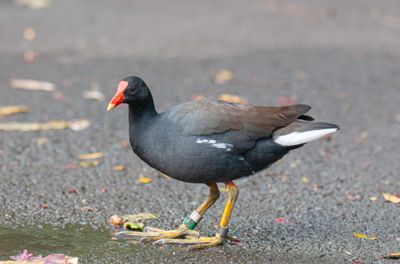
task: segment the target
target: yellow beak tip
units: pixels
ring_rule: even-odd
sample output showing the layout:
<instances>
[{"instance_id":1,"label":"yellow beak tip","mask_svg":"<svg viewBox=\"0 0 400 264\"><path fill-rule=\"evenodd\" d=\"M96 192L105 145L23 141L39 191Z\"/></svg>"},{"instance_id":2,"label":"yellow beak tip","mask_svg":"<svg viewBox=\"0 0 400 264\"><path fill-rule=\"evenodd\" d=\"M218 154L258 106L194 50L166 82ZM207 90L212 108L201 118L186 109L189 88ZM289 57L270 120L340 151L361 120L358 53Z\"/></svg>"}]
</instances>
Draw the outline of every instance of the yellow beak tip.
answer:
<instances>
[{"instance_id":1,"label":"yellow beak tip","mask_svg":"<svg viewBox=\"0 0 400 264\"><path fill-rule=\"evenodd\" d=\"M110 103L109 105L108 103L107 111L109 111L116 107L115 105Z\"/></svg>"}]
</instances>

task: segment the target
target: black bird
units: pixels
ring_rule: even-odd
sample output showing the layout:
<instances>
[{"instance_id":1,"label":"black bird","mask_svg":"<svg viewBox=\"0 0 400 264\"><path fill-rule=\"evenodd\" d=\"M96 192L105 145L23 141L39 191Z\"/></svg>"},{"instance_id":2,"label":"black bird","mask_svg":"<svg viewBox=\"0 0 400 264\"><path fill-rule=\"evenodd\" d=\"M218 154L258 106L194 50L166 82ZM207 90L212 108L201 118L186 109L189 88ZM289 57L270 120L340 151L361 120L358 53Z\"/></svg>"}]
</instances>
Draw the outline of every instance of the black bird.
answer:
<instances>
[{"instance_id":1,"label":"black bird","mask_svg":"<svg viewBox=\"0 0 400 264\"><path fill-rule=\"evenodd\" d=\"M208 184L210 190L210 194L205 202L189 216L185 218L183 224L176 230L151 229L144 232L123 231L119 235L138 237L151 240L155 240L159 243L175 243L192 244L191 249L220 245L228 234L228 225L239 191L233 181L239 178L252 175L280 159L290 151L300 147L306 143L324 136L339 129L338 125L322 122L314 122L312 117L305 115L312 107L302 104L278 107L269 107L238 104L208 99L192 101L181 104L163 113L156 112L152 96L149 89L143 80L138 77L127 77L119 83L116 94L109 104L108 111L122 103L127 103L129 107L129 138L133 151L143 160L152 167L171 177L184 182ZM211 237L199 237L197 232L193 230L206 212L215 202L219 197L218 183L225 183L228 191L228 200L220 222L220 227L215 236Z\"/></svg>"}]
</instances>

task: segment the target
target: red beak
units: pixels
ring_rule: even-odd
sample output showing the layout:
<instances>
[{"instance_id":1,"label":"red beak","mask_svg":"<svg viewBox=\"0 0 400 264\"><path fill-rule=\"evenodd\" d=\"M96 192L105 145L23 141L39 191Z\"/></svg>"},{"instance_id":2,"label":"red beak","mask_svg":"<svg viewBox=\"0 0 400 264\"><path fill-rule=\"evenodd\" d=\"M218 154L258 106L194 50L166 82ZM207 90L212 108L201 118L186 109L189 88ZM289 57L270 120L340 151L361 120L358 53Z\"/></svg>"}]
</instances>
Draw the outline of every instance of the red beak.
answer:
<instances>
[{"instance_id":1,"label":"red beak","mask_svg":"<svg viewBox=\"0 0 400 264\"><path fill-rule=\"evenodd\" d=\"M129 83L126 81L121 81L118 86L117 91L115 95L112 99L108 105L107 110L108 111L109 111L116 107L120 104L123 103L125 97L124 96L124 92L127 87L128 87Z\"/></svg>"}]
</instances>

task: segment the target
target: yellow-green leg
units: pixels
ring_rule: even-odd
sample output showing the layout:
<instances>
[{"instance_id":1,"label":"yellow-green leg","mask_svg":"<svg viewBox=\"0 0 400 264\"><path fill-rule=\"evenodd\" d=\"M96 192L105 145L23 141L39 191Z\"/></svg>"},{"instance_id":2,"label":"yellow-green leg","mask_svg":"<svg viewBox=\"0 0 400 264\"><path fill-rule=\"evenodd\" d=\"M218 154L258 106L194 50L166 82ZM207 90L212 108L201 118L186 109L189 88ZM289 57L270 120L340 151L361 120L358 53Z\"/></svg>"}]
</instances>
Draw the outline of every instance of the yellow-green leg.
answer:
<instances>
[{"instance_id":1,"label":"yellow-green leg","mask_svg":"<svg viewBox=\"0 0 400 264\"><path fill-rule=\"evenodd\" d=\"M155 242L157 243L164 244L168 243L177 244L189 244L193 245L188 248L191 249L198 249L220 245L227 236L228 232L228 226L232 213L235 204L239 193L239 191L235 184L232 181L227 183L228 198L223 214L221 218L220 225L219 229L214 237L189 237L186 239L161 239Z\"/></svg>"},{"instance_id":2,"label":"yellow-green leg","mask_svg":"<svg viewBox=\"0 0 400 264\"><path fill-rule=\"evenodd\" d=\"M210 193L206 200L202 203L200 207L194 211L193 211L191 215L185 218L183 223L175 230L164 230L156 228L146 228L144 232L126 231L122 231L116 234L116 237L136 238L140 238L143 240L153 240L168 239L172 239L180 237L186 237L183 240L194 238L198 238L199 234L198 232L193 230L201 220L204 214L216 201L220 195L216 182L208 184L211 192Z\"/></svg>"}]
</instances>

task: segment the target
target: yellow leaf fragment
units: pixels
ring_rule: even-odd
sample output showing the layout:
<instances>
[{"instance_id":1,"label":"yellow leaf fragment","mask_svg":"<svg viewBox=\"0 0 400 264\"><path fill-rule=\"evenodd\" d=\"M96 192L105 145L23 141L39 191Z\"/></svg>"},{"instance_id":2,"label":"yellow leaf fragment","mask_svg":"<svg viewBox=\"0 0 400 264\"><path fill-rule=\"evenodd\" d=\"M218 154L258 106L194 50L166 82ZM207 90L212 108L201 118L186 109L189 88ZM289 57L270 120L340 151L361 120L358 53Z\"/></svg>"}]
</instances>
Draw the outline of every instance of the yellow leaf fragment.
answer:
<instances>
[{"instance_id":1,"label":"yellow leaf fragment","mask_svg":"<svg viewBox=\"0 0 400 264\"><path fill-rule=\"evenodd\" d=\"M128 168L126 166L122 165L116 165L115 167L114 165L112 169L115 171L124 171Z\"/></svg>"},{"instance_id":2,"label":"yellow leaf fragment","mask_svg":"<svg viewBox=\"0 0 400 264\"><path fill-rule=\"evenodd\" d=\"M377 198L376 196L373 196L369 197L369 200L374 202L375 200L376 202Z\"/></svg>"},{"instance_id":3,"label":"yellow leaf fragment","mask_svg":"<svg viewBox=\"0 0 400 264\"><path fill-rule=\"evenodd\" d=\"M138 181L139 183L144 184L148 184L152 182L153 180L151 178L143 176L140 176L139 180Z\"/></svg>"},{"instance_id":4,"label":"yellow leaf fragment","mask_svg":"<svg viewBox=\"0 0 400 264\"><path fill-rule=\"evenodd\" d=\"M100 158L104 156L103 152L93 152L95 153L91 153L81 154L77 157L82 160L93 159L95 159Z\"/></svg>"},{"instance_id":5,"label":"yellow leaf fragment","mask_svg":"<svg viewBox=\"0 0 400 264\"><path fill-rule=\"evenodd\" d=\"M100 160L86 160L85 161L81 161L80 160L79 165L84 168L94 167L98 166L101 162Z\"/></svg>"},{"instance_id":6,"label":"yellow leaf fragment","mask_svg":"<svg viewBox=\"0 0 400 264\"><path fill-rule=\"evenodd\" d=\"M400 197L399 195L395 195L390 193L382 193L383 196L386 201L393 203L400 203Z\"/></svg>"},{"instance_id":7,"label":"yellow leaf fragment","mask_svg":"<svg viewBox=\"0 0 400 264\"><path fill-rule=\"evenodd\" d=\"M232 103L247 104L248 102L247 100L236 95L224 93L218 96L218 100L224 101Z\"/></svg>"},{"instance_id":8,"label":"yellow leaf fragment","mask_svg":"<svg viewBox=\"0 0 400 264\"><path fill-rule=\"evenodd\" d=\"M309 182L308 178L306 177L302 177L302 179L301 179L303 183L308 184Z\"/></svg>"},{"instance_id":9,"label":"yellow leaf fragment","mask_svg":"<svg viewBox=\"0 0 400 264\"><path fill-rule=\"evenodd\" d=\"M20 113L27 113L31 111L31 108L26 106L18 105L14 105L10 106L0 107L0 116L4 116L9 115Z\"/></svg>"},{"instance_id":10,"label":"yellow leaf fragment","mask_svg":"<svg viewBox=\"0 0 400 264\"><path fill-rule=\"evenodd\" d=\"M400 252L395 252L388 254L384 256L383 257L383 258L388 259L400 259Z\"/></svg>"},{"instance_id":11,"label":"yellow leaf fragment","mask_svg":"<svg viewBox=\"0 0 400 264\"><path fill-rule=\"evenodd\" d=\"M10 86L17 89L21 89L33 91L47 91L51 92L56 90L56 85L52 83L48 82L41 81L28 79L14 79L10 81Z\"/></svg>"},{"instance_id":12,"label":"yellow leaf fragment","mask_svg":"<svg viewBox=\"0 0 400 264\"><path fill-rule=\"evenodd\" d=\"M234 79L234 75L231 71L227 70L219 70L215 75L213 80L215 84L220 85L226 84L227 83Z\"/></svg>"},{"instance_id":13,"label":"yellow leaf fragment","mask_svg":"<svg viewBox=\"0 0 400 264\"><path fill-rule=\"evenodd\" d=\"M353 235L354 237L362 239L375 240L379 239L379 237L375 236L369 236L365 234L361 233L353 233Z\"/></svg>"},{"instance_id":14,"label":"yellow leaf fragment","mask_svg":"<svg viewBox=\"0 0 400 264\"><path fill-rule=\"evenodd\" d=\"M86 120L76 120L72 121L56 120L41 123L37 122L10 122L0 123L0 130L9 131L20 131L25 132L29 131L52 130L59 130L69 128L72 130L77 131L82 130L86 128L90 125L90 122Z\"/></svg>"}]
</instances>

